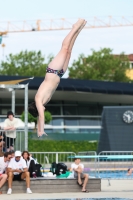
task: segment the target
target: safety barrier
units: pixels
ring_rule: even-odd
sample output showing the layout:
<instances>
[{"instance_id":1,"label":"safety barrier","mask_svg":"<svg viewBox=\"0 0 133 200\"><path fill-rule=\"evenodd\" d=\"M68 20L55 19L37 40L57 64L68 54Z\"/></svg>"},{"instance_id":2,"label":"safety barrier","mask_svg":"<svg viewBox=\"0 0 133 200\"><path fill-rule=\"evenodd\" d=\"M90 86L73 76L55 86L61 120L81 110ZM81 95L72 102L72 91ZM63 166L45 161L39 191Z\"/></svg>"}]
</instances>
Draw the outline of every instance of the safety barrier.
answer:
<instances>
[{"instance_id":1,"label":"safety barrier","mask_svg":"<svg viewBox=\"0 0 133 200\"><path fill-rule=\"evenodd\" d=\"M9 139L8 141L8 138L6 136L6 132L2 130L0 130L1 134L0 135L0 151L8 151L6 150L10 151L15 150L19 150L24 151L25 149L25 131L23 130L17 130L16 133L16 139L14 140ZM9 131L8 131L9 133L11 132ZM8 145L10 146L7 146Z\"/></svg>"},{"instance_id":2,"label":"safety barrier","mask_svg":"<svg viewBox=\"0 0 133 200\"><path fill-rule=\"evenodd\" d=\"M67 157L76 156L76 153L72 152L29 152L31 153L33 158L39 163L43 165L45 167L50 167L52 162L56 162L57 163L61 162L66 163L69 165L69 163L71 163L73 159L71 158L69 158Z\"/></svg>"},{"instance_id":3,"label":"safety barrier","mask_svg":"<svg viewBox=\"0 0 133 200\"><path fill-rule=\"evenodd\" d=\"M103 151L98 154L94 151L85 151L83 152L79 152L77 156L81 158L85 166L85 171L89 173L91 177L96 177L104 179L133 179L133 175L131 174L128 175L127 171L128 169L133 167L133 151ZM30 152L35 159L41 164L45 167L49 168L52 162L57 162L55 163L61 162L66 163L69 168L71 164L71 163L76 155L76 153L72 152ZM14 146L14 149L23 151L26 150L25 147L25 131L23 130L17 130L16 132L17 136L15 142L13 140L13 144L10 144L10 142L9 141L9 145ZM5 132L1 130L1 132L0 151L6 150L7 148L6 143L7 145L7 138L3 136L5 136Z\"/></svg>"},{"instance_id":4,"label":"safety barrier","mask_svg":"<svg viewBox=\"0 0 133 200\"><path fill-rule=\"evenodd\" d=\"M89 173L89 175L90 173L92 177L95 176L96 178L98 170L97 168L98 166L97 159L95 158L92 157L98 155L97 154L95 151L84 151L82 152L78 152L78 155L83 156L87 155L88 156L93 156L91 157L93 158L82 158L82 162L83 162L85 167L84 170L84 171ZM88 164L89 162L89 166Z\"/></svg>"},{"instance_id":5,"label":"safety barrier","mask_svg":"<svg viewBox=\"0 0 133 200\"><path fill-rule=\"evenodd\" d=\"M103 179L107 178L108 179L133 179L133 175L128 173L128 169L132 168L133 166L133 151L103 151L99 153L99 156L108 156L111 158L100 159L99 157L98 162L98 172L99 176L103 178Z\"/></svg>"}]
</instances>

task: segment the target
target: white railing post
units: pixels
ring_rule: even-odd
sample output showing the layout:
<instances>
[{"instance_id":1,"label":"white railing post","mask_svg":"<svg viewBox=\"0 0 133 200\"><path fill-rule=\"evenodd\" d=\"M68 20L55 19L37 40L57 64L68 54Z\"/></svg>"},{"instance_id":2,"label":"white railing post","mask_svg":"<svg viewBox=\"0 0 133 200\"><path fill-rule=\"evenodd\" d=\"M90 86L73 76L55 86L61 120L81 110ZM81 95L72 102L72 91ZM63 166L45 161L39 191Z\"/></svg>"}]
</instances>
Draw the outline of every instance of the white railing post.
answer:
<instances>
[{"instance_id":1,"label":"white railing post","mask_svg":"<svg viewBox=\"0 0 133 200\"><path fill-rule=\"evenodd\" d=\"M15 114L15 89L12 89L12 108L11 109L14 114Z\"/></svg>"},{"instance_id":2,"label":"white railing post","mask_svg":"<svg viewBox=\"0 0 133 200\"><path fill-rule=\"evenodd\" d=\"M58 152L56 152L56 162L58 165Z\"/></svg>"},{"instance_id":3,"label":"white railing post","mask_svg":"<svg viewBox=\"0 0 133 200\"><path fill-rule=\"evenodd\" d=\"M25 150L29 151L28 150L28 84L26 84L25 87Z\"/></svg>"}]
</instances>

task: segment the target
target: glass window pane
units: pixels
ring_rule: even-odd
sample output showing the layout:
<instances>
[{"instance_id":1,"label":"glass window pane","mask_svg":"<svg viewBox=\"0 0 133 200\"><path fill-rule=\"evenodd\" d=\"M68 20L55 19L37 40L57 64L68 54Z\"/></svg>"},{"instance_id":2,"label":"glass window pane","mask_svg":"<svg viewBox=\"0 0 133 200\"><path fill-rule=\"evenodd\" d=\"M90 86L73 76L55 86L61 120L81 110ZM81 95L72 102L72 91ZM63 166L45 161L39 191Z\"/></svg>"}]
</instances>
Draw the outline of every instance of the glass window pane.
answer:
<instances>
[{"instance_id":1,"label":"glass window pane","mask_svg":"<svg viewBox=\"0 0 133 200\"><path fill-rule=\"evenodd\" d=\"M11 104L11 99L6 98L4 99L0 99L0 104Z\"/></svg>"},{"instance_id":2,"label":"glass window pane","mask_svg":"<svg viewBox=\"0 0 133 200\"><path fill-rule=\"evenodd\" d=\"M101 129L80 129L80 133L89 134L100 134Z\"/></svg>"},{"instance_id":3,"label":"glass window pane","mask_svg":"<svg viewBox=\"0 0 133 200\"><path fill-rule=\"evenodd\" d=\"M59 118L54 119L54 117L51 122L52 125L55 126L59 126L63 125L63 119Z\"/></svg>"},{"instance_id":4,"label":"glass window pane","mask_svg":"<svg viewBox=\"0 0 133 200\"><path fill-rule=\"evenodd\" d=\"M78 134L79 133L79 129L78 128L70 129L72 128L67 129L69 128L65 129L65 133L70 134Z\"/></svg>"},{"instance_id":5,"label":"glass window pane","mask_svg":"<svg viewBox=\"0 0 133 200\"><path fill-rule=\"evenodd\" d=\"M53 129L45 129L46 133L46 134L50 134L53 133Z\"/></svg>"},{"instance_id":6,"label":"glass window pane","mask_svg":"<svg viewBox=\"0 0 133 200\"><path fill-rule=\"evenodd\" d=\"M87 106L89 105L85 106L78 106L78 114L81 115L98 115L98 112L97 105L93 105Z\"/></svg>"},{"instance_id":7,"label":"glass window pane","mask_svg":"<svg viewBox=\"0 0 133 200\"><path fill-rule=\"evenodd\" d=\"M63 106L63 114L66 115L77 115L77 106Z\"/></svg>"},{"instance_id":8,"label":"glass window pane","mask_svg":"<svg viewBox=\"0 0 133 200\"><path fill-rule=\"evenodd\" d=\"M7 115L7 113L10 109L11 111L11 106L1 106L0 109L0 114L3 115Z\"/></svg>"},{"instance_id":9,"label":"glass window pane","mask_svg":"<svg viewBox=\"0 0 133 200\"><path fill-rule=\"evenodd\" d=\"M78 120L79 119L72 119L74 118L69 119L68 118L64 119L64 121L65 125L70 126L75 126L79 125Z\"/></svg>"},{"instance_id":10,"label":"glass window pane","mask_svg":"<svg viewBox=\"0 0 133 200\"><path fill-rule=\"evenodd\" d=\"M99 125L100 127L101 121L100 120L102 119L96 118L87 118L89 119L80 118L79 121L79 125L84 126L95 126Z\"/></svg>"},{"instance_id":11,"label":"glass window pane","mask_svg":"<svg viewBox=\"0 0 133 200\"><path fill-rule=\"evenodd\" d=\"M88 119L81 118L80 120L79 118L79 125L82 126L88 126L89 124L89 123Z\"/></svg>"},{"instance_id":12,"label":"glass window pane","mask_svg":"<svg viewBox=\"0 0 133 200\"><path fill-rule=\"evenodd\" d=\"M87 129L80 129L80 133L87 134L89 133L89 130Z\"/></svg>"},{"instance_id":13,"label":"glass window pane","mask_svg":"<svg viewBox=\"0 0 133 200\"><path fill-rule=\"evenodd\" d=\"M53 115L61 115L60 106L46 106L46 111L48 111Z\"/></svg>"},{"instance_id":14,"label":"glass window pane","mask_svg":"<svg viewBox=\"0 0 133 200\"><path fill-rule=\"evenodd\" d=\"M24 110L24 106L16 106L15 109L15 114L17 115L21 115L22 114Z\"/></svg>"},{"instance_id":15,"label":"glass window pane","mask_svg":"<svg viewBox=\"0 0 133 200\"><path fill-rule=\"evenodd\" d=\"M0 120L0 122L4 122L6 118L7 117L1 117Z\"/></svg>"}]
</instances>

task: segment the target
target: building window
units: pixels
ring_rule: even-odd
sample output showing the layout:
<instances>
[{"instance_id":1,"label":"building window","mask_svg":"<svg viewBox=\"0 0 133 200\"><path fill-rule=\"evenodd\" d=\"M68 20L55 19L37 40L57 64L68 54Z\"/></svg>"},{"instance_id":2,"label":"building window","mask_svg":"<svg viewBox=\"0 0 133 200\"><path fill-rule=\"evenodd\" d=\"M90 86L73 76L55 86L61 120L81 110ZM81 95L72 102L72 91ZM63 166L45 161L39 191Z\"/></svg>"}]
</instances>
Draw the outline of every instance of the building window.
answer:
<instances>
[{"instance_id":1,"label":"building window","mask_svg":"<svg viewBox=\"0 0 133 200\"><path fill-rule=\"evenodd\" d=\"M63 114L66 115L77 115L77 106L63 106Z\"/></svg>"},{"instance_id":2,"label":"building window","mask_svg":"<svg viewBox=\"0 0 133 200\"><path fill-rule=\"evenodd\" d=\"M63 126L64 124L63 119L59 118L53 119L55 118L53 118L50 124L54 126Z\"/></svg>"},{"instance_id":3,"label":"building window","mask_svg":"<svg viewBox=\"0 0 133 200\"><path fill-rule=\"evenodd\" d=\"M89 119L80 118L79 121L79 125L82 126L100 126L101 120L101 118L87 118Z\"/></svg>"},{"instance_id":4,"label":"building window","mask_svg":"<svg viewBox=\"0 0 133 200\"><path fill-rule=\"evenodd\" d=\"M72 129L70 128L68 129L69 128L65 129L65 133L68 134L79 134L79 129L78 128Z\"/></svg>"},{"instance_id":5,"label":"building window","mask_svg":"<svg viewBox=\"0 0 133 200\"><path fill-rule=\"evenodd\" d=\"M61 107L59 106L46 106L46 111L48 111L53 115L61 115Z\"/></svg>"},{"instance_id":6,"label":"building window","mask_svg":"<svg viewBox=\"0 0 133 200\"><path fill-rule=\"evenodd\" d=\"M64 121L65 125L68 126L78 126L79 124L79 123L78 119L69 118L71 119L67 118L65 118Z\"/></svg>"},{"instance_id":7,"label":"building window","mask_svg":"<svg viewBox=\"0 0 133 200\"><path fill-rule=\"evenodd\" d=\"M98 110L97 105L90 105L82 106L84 105L79 105L78 108L78 115L98 115Z\"/></svg>"}]
</instances>

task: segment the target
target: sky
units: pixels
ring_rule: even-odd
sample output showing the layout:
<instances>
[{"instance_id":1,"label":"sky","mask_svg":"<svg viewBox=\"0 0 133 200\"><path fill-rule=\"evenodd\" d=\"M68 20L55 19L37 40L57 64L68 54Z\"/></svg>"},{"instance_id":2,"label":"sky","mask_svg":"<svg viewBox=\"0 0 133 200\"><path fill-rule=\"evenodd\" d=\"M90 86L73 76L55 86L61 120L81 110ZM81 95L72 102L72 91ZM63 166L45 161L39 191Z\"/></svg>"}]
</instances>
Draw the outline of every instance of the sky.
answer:
<instances>
[{"instance_id":1,"label":"sky","mask_svg":"<svg viewBox=\"0 0 133 200\"><path fill-rule=\"evenodd\" d=\"M3 22L14 21L35 20L42 19L40 20L49 19L57 19L64 18L71 22L76 21L80 18L84 18L88 21L93 18L96 17L104 19L111 16L118 21L118 18L123 16L129 20L133 23L133 17L132 12L133 4L133 0L18 0L0 0L1 9L0 14L0 32L3 28ZM91 49L98 50L101 48L111 48L114 54L118 54L125 51L125 54L129 54L133 53L133 26L126 26L128 27L94 28L90 29L84 28L78 37L75 43L69 65L70 67L74 59L77 59L80 54L84 54L86 56L91 54ZM60 49L62 41L69 31L70 30L59 30L57 31L50 31L22 33L10 33L5 37L3 37L2 43L5 44L5 47L0 46L0 60L6 60L6 58L10 53L15 54L25 50L32 51L37 51L41 50L43 55L47 57L51 54L55 56ZM68 71L67 71L63 78L68 78Z\"/></svg>"}]
</instances>

